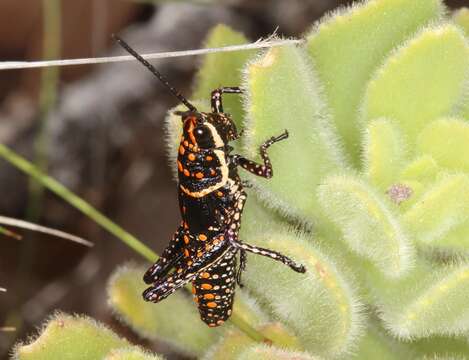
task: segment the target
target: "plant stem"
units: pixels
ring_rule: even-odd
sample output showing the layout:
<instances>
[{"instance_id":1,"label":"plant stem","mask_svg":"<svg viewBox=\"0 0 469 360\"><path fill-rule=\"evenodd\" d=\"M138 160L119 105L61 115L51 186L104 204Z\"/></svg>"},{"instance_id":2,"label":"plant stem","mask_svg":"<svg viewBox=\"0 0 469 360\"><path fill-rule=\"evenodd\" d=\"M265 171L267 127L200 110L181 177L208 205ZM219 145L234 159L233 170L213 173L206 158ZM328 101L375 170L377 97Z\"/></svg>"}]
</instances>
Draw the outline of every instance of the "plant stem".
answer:
<instances>
[{"instance_id":1,"label":"plant stem","mask_svg":"<svg viewBox=\"0 0 469 360\"><path fill-rule=\"evenodd\" d=\"M0 143L0 156L25 173L37 181L43 186L51 191L66 201L74 207L90 218L102 227L121 240L131 248L149 261L155 261L158 257L158 255L132 235L113 222L87 202L73 193L64 186L49 176L45 174L34 165L22 157L18 155L4 145Z\"/></svg>"},{"instance_id":2,"label":"plant stem","mask_svg":"<svg viewBox=\"0 0 469 360\"><path fill-rule=\"evenodd\" d=\"M35 159L35 163L41 171L46 171L48 162L47 154L48 150L48 139L46 130L47 124L47 118L57 101L57 91L60 72L58 68L46 68L41 71L41 84L39 98L39 129L34 143ZM43 47L42 54L43 60L48 60L62 57L61 56L61 0L42 0L43 18ZM30 201L28 209L28 218L32 220L38 220L44 189L40 184L34 181L30 181L29 185L30 193Z\"/></svg>"},{"instance_id":3,"label":"plant stem","mask_svg":"<svg viewBox=\"0 0 469 360\"><path fill-rule=\"evenodd\" d=\"M253 327L240 316L234 312L233 313L229 320L231 322L240 330L253 340L257 342L261 342L271 344L273 343L273 341L263 335L263 334Z\"/></svg>"}]
</instances>

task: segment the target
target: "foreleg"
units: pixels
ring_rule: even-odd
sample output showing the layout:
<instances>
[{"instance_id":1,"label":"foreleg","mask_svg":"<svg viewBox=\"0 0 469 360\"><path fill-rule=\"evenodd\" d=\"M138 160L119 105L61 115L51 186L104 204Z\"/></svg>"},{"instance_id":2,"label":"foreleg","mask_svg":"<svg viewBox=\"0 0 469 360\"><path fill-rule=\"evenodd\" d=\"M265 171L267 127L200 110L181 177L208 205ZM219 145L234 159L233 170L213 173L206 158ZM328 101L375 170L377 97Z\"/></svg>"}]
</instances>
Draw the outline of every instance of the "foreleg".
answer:
<instances>
[{"instance_id":1,"label":"foreleg","mask_svg":"<svg viewBox=\"0 0 469 360\"><path fill-rule=\"evenodd\" d=\"M232 155L230 161L255 175L267 178L271 178L273 175L273 171L270 159L267 153L267 149L273 144L280 141L288 138L288 133L285 129L285 132L280 135L276 137L271 138L261 145L259 150L261 157L263 160L263 164L260 164L252 160L247 159L240 155Z\"/></svg>"},{"instance_id":2,"label":"foreleg","mask_svg":"<svg viewBox=\"0 0 469 360\"><path fill-rule=\"evenodd\" d=\"M211 93L211 106L212 112L217 113L223 113L223 111L222 94L227 93L233 93L238 94L242 93L242 89L238 87L223 87L215 89Z\"/></svg>"}]
</instances>

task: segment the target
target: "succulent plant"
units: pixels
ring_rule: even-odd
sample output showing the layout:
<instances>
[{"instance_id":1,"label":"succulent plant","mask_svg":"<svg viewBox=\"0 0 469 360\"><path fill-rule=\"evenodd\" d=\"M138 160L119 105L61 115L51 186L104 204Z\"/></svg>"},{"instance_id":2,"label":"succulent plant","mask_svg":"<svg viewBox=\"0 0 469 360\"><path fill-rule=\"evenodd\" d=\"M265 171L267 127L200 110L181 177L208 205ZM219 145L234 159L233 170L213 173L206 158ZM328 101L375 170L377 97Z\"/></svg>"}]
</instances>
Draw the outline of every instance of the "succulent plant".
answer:
<instances>
[{"instance_id":1,"label":"succulent plant","mask_svg":"<svg viewBox=\"0 0 469 360\"><path fill-rule=\"evenodd\" d=\"M469 132L469 9L462 9L451 17L440 0L371 0L331 13L305 33L303 45L274 47L261 54L243 52L210 54L206 56L197 75L193 98L201 108L206 107L209 90L222 84L228 86L240 85L246 90L242 99L227 97L225 106L245 135L235 149L255 159L258 146L266 139L287 129L291 138L269 149L274 169L274 178L267 180L244 176L253 184L243 217L241 237L244 241L278 250L305 264L308 273L299 274L261 257L249 256L247 270L244 276L245 289L238 291L234 314L269 341L261 345L241 327L228 324L213 331L200 322L188 296L180 291L157 305L142 303L140 294L143 287L141 266L128 265L117 270L109 284L109 301L117 316L145 339L162 338L188 354L206 359L337 359L400 359L404 358L451 359L469 355ZM104 353L114 352L108 359L118 358L129 345L125 340L117 340L105 330L90 325L79 338L67 337L62 344L64 353L86 343ZM30 345L16 347L18 359L27 359L29 353L52 354L58 349L55 344L36 346L61 336L51 331L53 320L40 337ZM209 34L207 45L212 47L249 42L244 36L220 24ZM167 119L170 165L174 164L180 121L170 113ZM137 349L129 349L136 359L145 358ZM79 320L65 316L67 323ZM102 335L89 337L96 330Z\"/></svg>"}]
</instances>

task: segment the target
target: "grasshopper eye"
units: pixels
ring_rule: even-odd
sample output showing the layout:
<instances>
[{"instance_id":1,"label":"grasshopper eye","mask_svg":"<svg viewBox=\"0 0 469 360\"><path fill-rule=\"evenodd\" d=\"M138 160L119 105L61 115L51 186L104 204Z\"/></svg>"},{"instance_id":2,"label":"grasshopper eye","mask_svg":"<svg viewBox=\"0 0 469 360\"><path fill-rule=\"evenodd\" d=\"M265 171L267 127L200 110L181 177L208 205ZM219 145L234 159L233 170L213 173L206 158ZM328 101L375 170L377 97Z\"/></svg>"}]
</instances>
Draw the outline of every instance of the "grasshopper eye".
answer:
<instances>
[{"instance_id":1,"label":"grasshopper eye","mask_svg":"<svg viewBox=\"0 0 469 360\"><path fill-rule=\"evenodd\" d=\"M210 148L214 147L214 143L210 129L205 126L197 126L193 131L194 136L196 139L197 143L200 148Z\"/></svg>"}]
</instances>

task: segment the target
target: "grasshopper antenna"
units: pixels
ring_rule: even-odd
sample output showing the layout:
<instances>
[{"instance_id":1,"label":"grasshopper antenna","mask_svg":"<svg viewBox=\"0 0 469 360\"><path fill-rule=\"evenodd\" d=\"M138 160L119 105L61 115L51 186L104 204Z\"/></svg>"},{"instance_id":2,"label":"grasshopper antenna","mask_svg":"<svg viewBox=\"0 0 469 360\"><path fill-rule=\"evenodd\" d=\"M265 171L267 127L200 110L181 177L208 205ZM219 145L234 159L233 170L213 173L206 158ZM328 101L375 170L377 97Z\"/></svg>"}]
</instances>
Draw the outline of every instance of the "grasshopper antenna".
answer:
<instances>
[{"instance_id":1,"label":"grasshopper antenna","mask_svg":"<svg viewBox=\"0 0 469 360\"><path fill-rule=\"evenodd\" d=\"M189 102L182 94L169 84L168 80L160 73L156 69L153 65L152 65L140 55L133 49L123 40L117 36L113 34L112 37L115 41L129 53L133 56L140 62L162 82L164 86L166 86L174 96L175 96L191 111L196 112L198 111L196 107Z\"/></svg>"}]
</instances>

